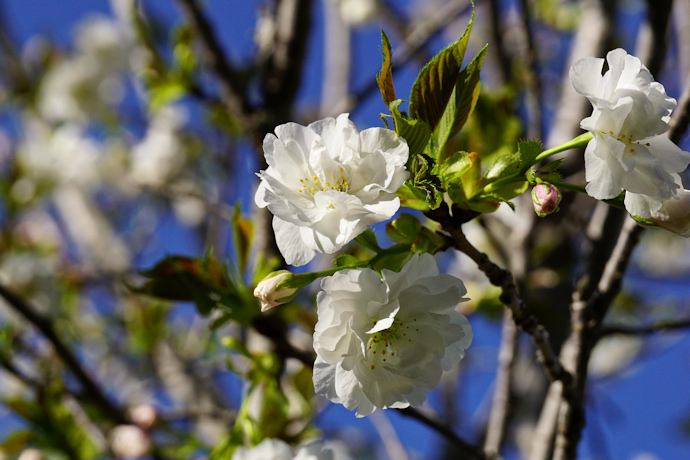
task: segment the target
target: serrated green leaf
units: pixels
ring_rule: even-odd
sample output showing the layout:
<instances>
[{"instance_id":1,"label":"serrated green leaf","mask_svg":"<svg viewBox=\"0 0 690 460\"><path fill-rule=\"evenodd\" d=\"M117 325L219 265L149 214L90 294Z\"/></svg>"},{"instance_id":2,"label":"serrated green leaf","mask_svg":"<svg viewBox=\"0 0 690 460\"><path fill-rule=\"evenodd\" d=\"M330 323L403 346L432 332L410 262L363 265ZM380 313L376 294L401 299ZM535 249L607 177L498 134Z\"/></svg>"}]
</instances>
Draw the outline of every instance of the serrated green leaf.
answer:
<instances>
[{"instance_id":1,"label":"serrated green leaf","mask_svg":"<svg viewBox=\"0 0 690 460\"><path fill-rule=\"evenodd\" d=\"M511 176L519 173L520 159L519 155L513 152L506 151L496 155L493 162L483 177L489 182L492 182L502 178Z\"/></svg>"},{"instance_id":2,"label":"serrated green leaf","mask_svg":"<svg viewBox=\"0 0 690 460\"><path fill-rule=\"evenodd\" d=\"M541 167L539 170L540 173L547 173L555 171L559 168L563 160L564 159L559 159L552 161Z\"/></svg>"},{"instance_id":3,"label":"serrated green leaf","mask_svg":"<svg viewBox=\"0 0 690 460\"><path fill-rule=\"evenodd\" d=\"M555 172L551 172L540 176L538 177L544 182L550 183L555 182L559 182L562 180L562 176L559 173Z\"/></svg>"},{"instance_id":4,"label":"serrated green leaf","mask_svg":"<svg viewBox=\"0 0 690 460\"><path fill-rule=\"evenodd\" d=\"M526 177L528 181L531 185L535 185L536 181L536 174L535 169L536 168L532 167L527 171L526 176Z\"/></svg>"},{"instance_id":5,"label":"serrated green leaf","mask_svg":"<svg viewBox=\"0 0 690 460\"><path fill-rule=\"evenodd\" d=\"M400 100L394 100L389 107L394 121L395 129L398 136L406 140L409 148L409 159L408 163L417 155L423 153L429 142L431 135L431 130L426 122L419 120L411 120L406 117L400 112L398 107L404 101Z\"/></svg>"},{"instance_id":6,"label":"serrated green leaf","mask_svg":"<svg viewBox=\"0 0 690 460\"><path fill-rule=\"evenodd\" d=\"M457 152L445 161L439 168L439 177L441 180L443 185L447 188L453 185L461 184L463 176L464 176L472 165L472 161L468 152Z\"/></svg>"},{"instance_id":7,"label":"serrated green leaf","mask_svg":"<svg viewBox=\"0 0 690 460\"><path fill-rule=\"evenodd\" d=\"M520 168L524 170L524 168L533 164L536 157L541 153L543 149L542 145L539 141L531 140L522 140L518 142L518 154L520 158Z\"/></svg>"},{"instance_id":8,"label":"serrated green leaf","mask_svg":"<svg viewBox=\"0 0 690 460\"><path fill-rule=\"evenodd\" d=\"M382 49L381 49L383 57L381 69L377 77L377 81L383 100L388 108L393 100L394 102L396 99L392 76L392 51L390 42L387 36L383 30L381 30Z\"/></svg>"},{"instance_id":9,"label":"serrated green leaf","mask_svg":"<svg viewBox=\"0 0 690 460\"><path fill-rule=\"evenodd\" d=\"M479 95L481 85L479 79L482 63L487 50L487 45L482 49L466 68L461 71L458 76L457 81L439 122L434 131L434 138L442 152L447 141L458 133L465 124L473 111Z\"/></svg>"},{"instance_id":10,"label":"serrated green leaf","mask_svg":"<svg viewBox=\"0 0 690 460\"><path fill-rule=\"evenodd\" d=\"M413 176L412 181L414 186L425 194L426 202L432 210L437 209L443 199L443 194L444 190L439 178L433 174L434 159L424 154L419 154L414 159L415 161L412 168L412 172Z\"/></svg>"},{"instance_id":11,"label":"serrated green leaf","mask_svg":"<svg viewBox=\"0 0 690 460\"><path fill-rule=\"evenodd\" d=\"M453 92L462 64L474 18L474 10L465 31L460 39L443 50L432 59L420 72L412 88L410 98L410 114L412 118L425 120L433 131L443 114L447 104Z\"/></svg>"}]
</instances>

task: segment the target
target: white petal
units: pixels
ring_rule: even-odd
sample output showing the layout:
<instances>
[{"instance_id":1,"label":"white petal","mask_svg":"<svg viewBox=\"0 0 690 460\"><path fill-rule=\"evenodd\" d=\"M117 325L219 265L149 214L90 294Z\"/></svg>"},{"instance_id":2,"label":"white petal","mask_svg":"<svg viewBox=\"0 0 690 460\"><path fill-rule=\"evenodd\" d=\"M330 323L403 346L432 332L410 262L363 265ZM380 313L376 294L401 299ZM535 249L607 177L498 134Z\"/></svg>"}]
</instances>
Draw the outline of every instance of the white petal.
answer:
<instances>
[{"instance_id":1,"label":"white petal","mask_svg":"<svg viewBox=\"0 0 690 460\"><path fill-rule=\"evenodd\" d=\"M585 167L587 184L586 190L589 195L597 199L608 199L615 198L623 191L613 175L607 161L601 159L596 150L602 150L602 144L604 149L608 149L605 144L595 137L587 146L585 153Z\"/></svg>"},{"instance_id":2,"label":"white petal","mask_svg":"<svg viewBox=\"0 0 690 460\"><path fill-rule=\"evenodd\" d=\"M569 75L571 83L576 91L580 94L587 96L602 97L603 89L602 72L604 59L596 58L586 58L578 60L571 68Z\"/></svg>"},{"instance_id":3,"label":"white petal","mask_svg":"<svg viewBox=\"0 0 690 460\"><path fill-rule=\"evenodd\" d=\"M304 265L312 260L317 252L314 248L308 246L302 238L301 233L302 228L283 220L278 217L274 216L272 223L276 238L277 245L286 262L291 265L298 266Z\"/></svg>"}]
</instances>

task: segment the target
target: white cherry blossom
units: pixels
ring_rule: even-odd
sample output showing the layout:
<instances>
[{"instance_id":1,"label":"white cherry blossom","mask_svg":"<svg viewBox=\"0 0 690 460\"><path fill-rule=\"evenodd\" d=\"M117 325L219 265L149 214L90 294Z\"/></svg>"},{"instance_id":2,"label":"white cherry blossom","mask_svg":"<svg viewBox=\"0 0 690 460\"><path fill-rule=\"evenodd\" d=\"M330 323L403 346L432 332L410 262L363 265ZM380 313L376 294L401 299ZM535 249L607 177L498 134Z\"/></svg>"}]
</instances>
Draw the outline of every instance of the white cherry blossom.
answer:
<instances>
[{"instance_id":1,"label":"white cherry blossom","mask_svg":"<svg viewBox=\"0 0 690 460\"><path fill-rule=\"evenodd\" d=\"M683 151L666 136L671 111L676 107L676 101L667 95L663 86L654 80L650 72L636 57L629 55L621 48L607 53L608 71L602 76L604 59L586 58L576 62L570 71L570 79L576 91L588 98L594 109L592 115L581 122L581 127L593 133L594 137L585 150L586 188L588 195L598 199L611 199L626 190L625 206L629 213L648 219L661 208L662 201L676 195L678 191L678 172L684 171L690 162L690 153Z\"/></svg>"},{"instance_id":2,"label":"white cherry blossom","mask_svg":"<svg viewBox=\"0 0 690 460\"><path fill-rule=\"evenodd\" d=\"M314 348L317 354L313 378L316 393L323 395L333 402L342 404L349 410L357 409L357 417L369 415L377 408L402 408L421 405L425 401L427 393L438 385L442 372L453 368L462 358L472 339L471 327L466 318L455 310L458 303L469 299L461 297L467 292L462 281L450 275L440 274L434 259L430 254L415 255L398 273L382 269L382 279L371 269L344 270L322 280L322 291L317 295L318 317L314 335Z\"/></svg>"},{"instance_id":3,"label":"white cherry blossom","mask_svg":"<svg viewBox=\"0 0 690 460\"><path fill-rule=\"evenodd\" d=\"M370 128L359 133L345 113L335 119L329 118L315 122L305 127L295 123L288 123L275 128L276 135L269 134L264 138L263 148L268 168L257 175L262 179L255 196L255 202L260 207L267 207L274 214L273 223L277 244L287 263L298 266L308 263L316 253L335 253L372 224L390 219L401 205L394 193L404 184L410 174L404 169L409 153L407 143L392 131L380 128Z\"/></svg>"},{"instance_id":4,"label":"white cherry blossom","mask_svg":"<svg viewBox=\"0 0 690 460\"><path fill-rule=\"evenodd\" d=\"M286 443L279 439L273 439L267 438L253 448L240 447L233 453L232 460L331 460L349 460L349 455L334 444L315 439L308 441L297 447L296 451L293 455L293 449Z\"/></svg>"}]
</instances>

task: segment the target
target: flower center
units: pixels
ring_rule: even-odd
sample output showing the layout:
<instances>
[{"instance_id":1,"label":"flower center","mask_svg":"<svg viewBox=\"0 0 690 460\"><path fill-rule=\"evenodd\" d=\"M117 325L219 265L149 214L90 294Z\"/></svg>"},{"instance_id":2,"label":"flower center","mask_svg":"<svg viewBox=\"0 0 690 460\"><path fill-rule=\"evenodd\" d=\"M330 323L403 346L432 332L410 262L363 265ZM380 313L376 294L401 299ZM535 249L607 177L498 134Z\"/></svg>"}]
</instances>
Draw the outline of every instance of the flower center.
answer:
<instances>
[{"instance_id":1,"label":"flower center","mask_svg":"<svg viewBox=\"0 0 690 460\"><path fill-rule=\"evenodd\" d=\"M377 364L391 363L391 361L397 361L400 359L399 354L401 347L401 342L412 342L413 335L410 331L419 331L419 329L405 324L399 320L395 320L393 324L387 329L372 334L367 344L368 359L373 363L369 366L373 370ZM414 317L412 321L418 321Z\"/></svg>"},{"instance_id":2,"label":"flower center","mask_svg":"<svg viewBox=\"0 0 690 460\"><path fill-rule=\"evenodd\" d=\"M619 133L616 139L621 142L628 144L626 147L626 152L635 153L635 149L632 144L642 145L642 143L638 141L633 141L632 135L627 135L624 133ZM648 142L643 144L650 148L651 144ZM614 132L612 131L607 132L612 136L614 136Z\"/></svg>"},{"instance_id":3,"label":"flower center","mask_svg":"<svg viewBox=\"0 0 690 460\"><path fill-rule=\"evenodd\" d=\"M325 183L319 179L316 175L309 177L308 176L300 179L300 184L298 187L298 193L305 193L313 195L320 191L325 191L334 190L348 193L350 185L347 176L342 165L339 169L339 173L336 173L332 178L327 179Z\"/></svg>"}]
</instances>

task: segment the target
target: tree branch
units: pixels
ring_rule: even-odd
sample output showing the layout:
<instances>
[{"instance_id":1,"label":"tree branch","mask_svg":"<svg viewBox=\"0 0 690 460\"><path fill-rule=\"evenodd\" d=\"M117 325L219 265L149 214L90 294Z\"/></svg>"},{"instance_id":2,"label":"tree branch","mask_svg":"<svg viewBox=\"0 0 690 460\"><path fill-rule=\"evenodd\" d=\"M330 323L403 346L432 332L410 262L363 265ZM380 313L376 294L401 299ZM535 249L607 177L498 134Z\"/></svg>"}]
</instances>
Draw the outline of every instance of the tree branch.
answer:
<instances>
[{"instance_id":1,"label":"tree branch","mask_svg":"<svg viewBox=\"0 0 690 460\"><path fill-rule=\"evenodd\" d=\"M216 37L212 27L197 4L195 0L177 0L180 7L188 18L193 29L199 39L202 53L202 59L213 71L218 78L221 92L221 100L228 111L239 119L245 130L250 133L254 133L257 121L244 96L244 91L230 64L226 59L219 42ZM262 139L258 139L260 147Z\"/></svg>"},{"instance_id":2,"label":"tree branch","mask_svg":"<svg viewBox=\"0 0 690 460\"><path fill-rule=\"evenodd\" d=\"M618 334L621 335L650 335L658 332L667 331L676 331L682 329L690 328L690 317L689 319L677 320L666 320L646 325L638 326L613 325L602 327L599 334L599 338L610 335Z\"/></svg>"},{"instance_id":3,"label":"tree branch","mask_svg":"<svg viewBox=\"0 0 690 460\"><path fill-rule=\"evenodd\" d=\"M461 454L463 459L496 459L499 457L488 456L484 455L477 447L470 444L463 440L454 433L451 428L431 416L427 415L412 407L402 409L398 409L398 413L416 420L431 428L439 433L451 443L458 448L458 453Z\"/></svg>"},{"instance_id":4,"label":"tree branch","mask_svg":"<svg viewBox=\"0 0 690 460\"><path fill-rule=\"evenodd\" d=\"M443 230L449 233L453 247L469 256L485 274L492 284L501 288L502 292L500 296L500 301L511 310L516 325L531 336L537 349L538 358L544 366L547 376L552 381L561 380L568 384L572 378L560 363L550 345L547 332L534 316L529 313L525 304L518 293L510 271L502 269L491 261L487 255L477 250L466 238L461 229L461 223L458 219L462 213L461 209L456 211L451 219L447 206L442 207L426 215L440 223Z\"/></svg>"},{"instance_id":5,"label":"tree branch","mask_svg":"<svg viewBox=\"0 0 690 460\"><path fill-rule=\"evenodd\" d=\"M573 330L563 350L562 361L573 377L572 386L564 388L563 399L559 416L559 426L553 458L557 460L572 460L576 458L577 450L585 420L585 390L587 375L587 364L599 334L598 330L604 317L615 297L620 291L622 277L626 269L634 248L643 229L633 220L628 218L625 222L611 256L605 267L597 287L588 299L575 297L572 306L572 324Z\"/></svg>"},{"instance_id":6,"label":"tree branch","mask_svg":"<svg viewBox=\"0 0 690 460\"><path fill-rule=\"evenodd\" d=\"M75 377L80 381L86 396L93 400L112 420L119 424L125 424L130 422L123 411L108 399L97 384L81 365L72 352L57 334L49 320L36 312L22 299L0 283L0 294L13 309L38 329L41 333L52 345L56 353Z\"/></svg>"}]
</instances>

